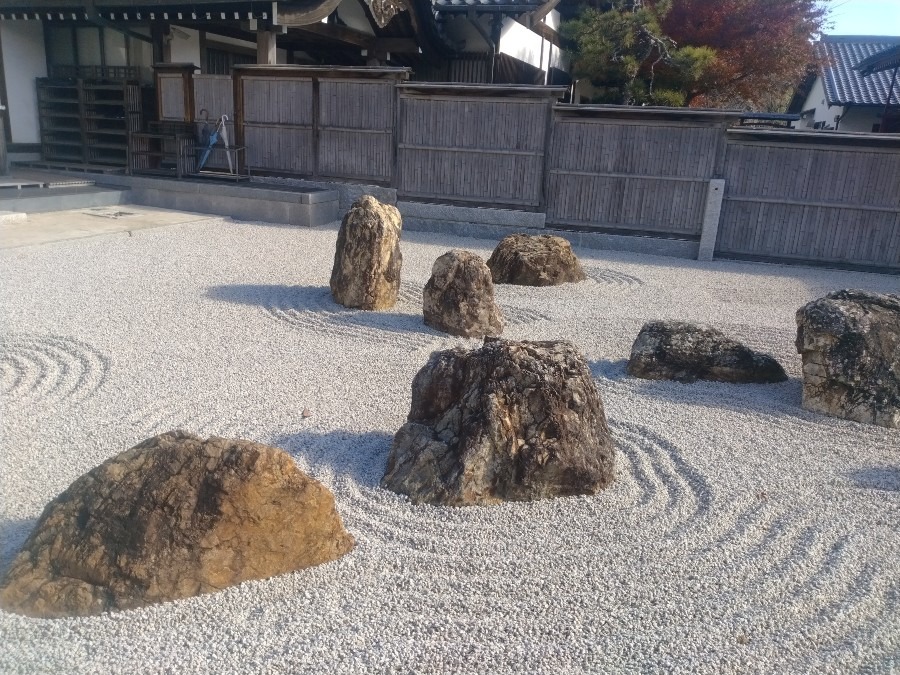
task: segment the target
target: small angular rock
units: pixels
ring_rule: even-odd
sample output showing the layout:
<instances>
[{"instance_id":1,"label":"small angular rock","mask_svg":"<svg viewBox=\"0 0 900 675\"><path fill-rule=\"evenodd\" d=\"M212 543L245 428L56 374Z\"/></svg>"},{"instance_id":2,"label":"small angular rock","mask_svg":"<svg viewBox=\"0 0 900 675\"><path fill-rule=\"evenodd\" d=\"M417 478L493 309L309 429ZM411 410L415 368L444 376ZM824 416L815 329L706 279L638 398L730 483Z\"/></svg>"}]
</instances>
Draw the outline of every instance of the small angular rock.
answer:
<instances>
[{"instance_id":1,"label":"small angular rock","mask_svg":"<svg viewBox=\"0 0 900 675\"><path fill-rule=\"evenodd\" d=\"M503 330L502 314L494 299L494 287L490 271L482 259L474 253L461 250L452 250L439 257L434 263L431 277L424 288L423 297L423 307L424 321L427 325L450 334L465 337L498 336Z\"/></svg>"},{"instance_id":2,"label":"small angular rock","mask_svg":"<svg viewBox=\"0 0 900 675\"><path fill-rule=\"evenodd\" d=\"M396 433L381 486L407 496L414 502L459 506L539 499L567 495L592 494L611 483L614 475L615 446L606 422L602 401L585 361L572 344L565 342L515 342L493 339L477 350L468 351L458 348L434 353L413 380L411 410L406 424Z\"/></svg>"},{"instance_id":3,"label":"small angular rock","mask_svg":"<svg viewBox=\"0 0 900 675\"><path fill-rule=\"evenodd\" d=\"M395 305L399 294L402 257L399 244L402 226L402 219L396 207L382 203L372 196L365 195L356 200L344 217L338 234L334 263L329 285L335 302L347 307L368 310L389 309Z\"/></svg>"},{"instance_id":4,"label":"small angular rock","mask_svg":"<svg viewBox=\"0 0 900 675\"><path fill-rule=\"evenodd\" d=\"M492 274L494 283L498 283L531 286L548 286L585 280L586 276L568 241L558 236L514 234L506 237L498 244L487 262Z\"/></svg>"},{"instance_id":5,"label":"small angular rock","mask_svg":"<svg viewBox=\"0 0 900 675\"><path fill-rule=\"evenodd\" d=\"M738 383L772 383L786 380L787 376L781 365L771 356L757 352L726 336L720 331L711 327L673 321L653 321L643 326L633 345L626 371L633 376L648 379L665 379L689 383L698 380Z\"/></svg>"},{"instance_id":6,"label":"small angular rock","mask_svg":"<svg viewBox=\"0 0 900 675\"><path fill-rule=\"evenodd\" d=\"M261 579L334 560L351 551L355 541L344 529L329 489L302 473L284 451L248 441L216 438L205 440L177 430L154 437L114 457L82 476L48 505L0 586L0 605L7 611L38 617L90 615L208 593L252 579Z\"/></svg>"},{"instance_id":7,"label":"small angular rock","mask_svg":"<svg viewBox=\"0 0 900 675\"><path fill-rule=\"evenodd\" d=\"M893 428L900 428L900 295L872 293L860 290L840 290L805 305L796 314L797 330L796 347L803 360L803 408L841 418Z\"/></svg>"}]
</instances>

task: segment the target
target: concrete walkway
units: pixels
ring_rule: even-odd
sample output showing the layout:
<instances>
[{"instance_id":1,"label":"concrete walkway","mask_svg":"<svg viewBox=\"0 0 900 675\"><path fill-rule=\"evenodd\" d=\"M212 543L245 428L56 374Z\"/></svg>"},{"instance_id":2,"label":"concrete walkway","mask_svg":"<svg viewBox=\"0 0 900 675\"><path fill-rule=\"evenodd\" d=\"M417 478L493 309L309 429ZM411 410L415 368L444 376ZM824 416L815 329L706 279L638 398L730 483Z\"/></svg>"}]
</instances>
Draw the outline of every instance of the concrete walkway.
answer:
<instances>
[{"instance_id":1,"label":"concrete walkway","mask_svg":"<svg viewBox=\"0 0 900 675\"><path fill-rule=\"evenodd\" d=\"M27 214L27 218L19 218L0 223L0 250L121 232L192 222L205 221L221 217L129 204L101 206L80 209Z\"/></svg>"}]
</instances>

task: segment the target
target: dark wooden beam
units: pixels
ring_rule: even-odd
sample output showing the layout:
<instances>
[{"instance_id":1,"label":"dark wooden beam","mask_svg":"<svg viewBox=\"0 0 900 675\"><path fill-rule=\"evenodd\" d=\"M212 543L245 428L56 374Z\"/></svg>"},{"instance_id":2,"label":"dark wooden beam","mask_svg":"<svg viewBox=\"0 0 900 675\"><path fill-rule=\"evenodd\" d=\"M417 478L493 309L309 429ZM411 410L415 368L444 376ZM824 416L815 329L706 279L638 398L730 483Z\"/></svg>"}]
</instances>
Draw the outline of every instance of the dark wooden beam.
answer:
<instances>
[{"instance_id":1,"label":"dark wooden beam","mask_svg":"<svg viewBox=\"0 0 900 675\"><path fill-rule=\"evenodd\" d=\"M516 21L525 26L558 48L562 46L561 40L558 32L541 22L536 22L529 26L526 20L526 16L517 17Z\"/></svg>"},{"instance_id":2,"label":"dark wooden beam","mask_svg":"<svg viewBox=\"0 0 900 675\"><path fill-rule=\"evenodd\" d=\"M88 21L98 26L104 27L121 33L133 39L153 44L153 38L149 36L130 30L111 21L97 15L89 14Z\"/></svg>"},{"instance_id":3,"label":"dark wooden beam","mask_svg":"<svg viewBox=\"0 0 900 675\"><path fill-rule=\"evenodd\" d=\"M532 24L537 24L552 11L557 7L561 0L548 0L537 9L527 15L529 17Z\"/></svg>"},{"instance_id":4,"label":"dark wooden beam","mask_svg":"<svg viewBox=\"0 0 900 675\"><path fill-rule=\"evenodd\" d=\"M326 38L362 49L369 49L373 48L376 37L347 27L328 24L316 23L298 27L294 27L296 31L321 37Z\"/></svg>"},{"instance_id":5,"label":"dark wooden beam","mask_svg":"<svg viewBox=\"0 0 900 675\"><path fill-rule=\"evenodd\" d=\"M374 44L373 49L377 52L397 53L398 54L403 53L407 54L412 53L419 53L420 48L417 41L413 38L376 38Z\"/></svg>"}]
</instances>

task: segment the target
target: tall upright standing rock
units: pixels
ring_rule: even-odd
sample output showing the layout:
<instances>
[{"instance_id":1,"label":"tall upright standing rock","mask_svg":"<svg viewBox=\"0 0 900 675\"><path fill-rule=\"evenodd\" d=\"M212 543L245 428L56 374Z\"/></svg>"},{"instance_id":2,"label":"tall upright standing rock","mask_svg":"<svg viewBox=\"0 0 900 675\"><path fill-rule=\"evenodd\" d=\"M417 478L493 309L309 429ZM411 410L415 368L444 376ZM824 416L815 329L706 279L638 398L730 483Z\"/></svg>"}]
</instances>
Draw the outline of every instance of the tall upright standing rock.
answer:
<instances>
[{"instance_id":1,"label":"tall upright standing rock","mask_svg":"<svg viewBox=\"0 0 900 675\"><path fill-rule=\"evenodd\" d=\"M382 203L370 195L364 195L356 200L344 217L339 231L330 283L331 292L336 302L347 307L369 310L389 309L395 305L399 293L402 258L399 243L402 226L401 216L396 207Z\"/></svg>"},{"instance_id":2,"label":"tall upright standing rock","mask_svg":"<svg viewBox=\"0 0 900 675\"><path fill-rule=\"evenodd\" d=\"M871 293L859 290L840 290L805 305L796 314L797 330L796 347L803 360L803 408L842 418L893 428L900 428L900 295Z\"/></svg>"},{"instance_id":3,"label":"tall upright standing rock","mask_svg":"<svg viewBox=\"0 0 900 675\"><path fill-rule=\"evenodd\" d=\"M458 348L434 353L413 380L409 421L396 433L381 486L407 496L414 502L457 506L540 499L557 496L593 494L614 480L615 448L606 420L601 398L583 355L569 342L517 342L488 339L480 349L469 351Z\"/></svg>"},{"instance_id":4,"label":"tall upright standing rock","mask_svg":"<svg viewBox=\"0 0 900 675\"><path fill-rule=\"evenodd\" d=\"M503 329L502 314L495 301L494 286L490 270L478 255L464 250L452 250L439 257L433 265L432 274L423 291L423 312L425 324L450 334L465 337L499 336Z\"/></svg>"}]
</instances>

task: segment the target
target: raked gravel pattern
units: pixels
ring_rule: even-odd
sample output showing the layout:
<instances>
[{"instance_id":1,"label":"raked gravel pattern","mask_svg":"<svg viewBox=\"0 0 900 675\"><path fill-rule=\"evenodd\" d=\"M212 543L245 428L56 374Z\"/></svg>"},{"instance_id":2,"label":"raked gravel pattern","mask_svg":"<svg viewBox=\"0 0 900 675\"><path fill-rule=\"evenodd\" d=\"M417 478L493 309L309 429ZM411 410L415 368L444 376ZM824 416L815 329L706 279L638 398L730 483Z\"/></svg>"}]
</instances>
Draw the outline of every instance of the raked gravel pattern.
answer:
<instances>
[{"instance_id":1,"label":"raked gravel pattern","mask_svg":"<svg viewBox=\"0 0 900 675\"><path fill-rule=\"evenodd\" d=\"M403 284L397 308L373 314L335 306L327 292L337 226L311 230L220 220L0 252L2 443L0 453L0 566L4 571L47 502L88 469L145 438L172 429L252 439L287 449L303 469L330 486L357 548L336 563L187 600L93 618L34 620L0 612L0 673L586 672L829 673L900 672L900 432L810 414L800 408L800 360L793 347L795 309L829 291L846 287L898 293L898 277L817 269L727 262L707 263L580 249L588 280L554 288L497 287L510 339L571 339L586 355L600 389L618 448L616 484L596 496L473 508L418 507L378 487L393 434L406 419L412 378L434 349L478 344L429 330L421 321L421 291L436 257L454 247L488 256L493 242L410 232L403 234ZM630 345L644 321L667 318L710 323L780 359L791 379L775 386L637 381L624 372Z\"/></svg>"}]
</instances>

